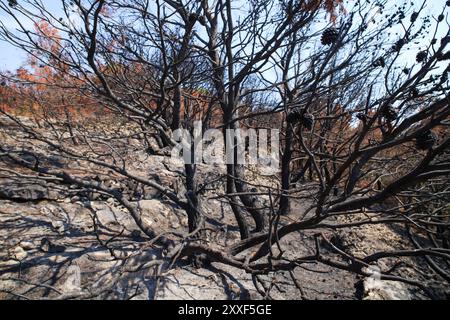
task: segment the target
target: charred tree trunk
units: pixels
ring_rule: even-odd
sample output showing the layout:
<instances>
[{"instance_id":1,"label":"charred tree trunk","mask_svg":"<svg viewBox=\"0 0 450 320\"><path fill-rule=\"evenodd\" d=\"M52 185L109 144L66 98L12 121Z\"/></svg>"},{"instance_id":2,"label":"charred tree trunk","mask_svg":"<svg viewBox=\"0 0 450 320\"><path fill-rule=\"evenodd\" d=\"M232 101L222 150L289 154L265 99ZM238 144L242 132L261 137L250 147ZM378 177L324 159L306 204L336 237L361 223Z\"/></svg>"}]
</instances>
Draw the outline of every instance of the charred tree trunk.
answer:
<instances>
[{"instance_id":1,"label":"charred tree trunk","mask_svg":"<svg viewBox=\"0 0 450 320\"><path fill-rule=\"evenodd\" d=\"M251 215L255 223L255 228L254 232L259 232L264 230L266 223L264 216L260 209L256 208L253 200L254 198L248 195L248 189L247 185L240 177L244 177L243 166L241 165L235 165L234 168L235 183L236 191L241 194L240 199L244 205Z\"/></svg>"},{"instance_id":2,"label":"charred tree trunk","mask_svg":"<svg viewBox=\"0 0 450 320\"><path fill-rule=\"evenodd\" d=\"M292 125L288 123L286 131L286 138L283 156L282 159L281 177L282 185L282 191L280 199L279 214L284 215L289 214L290 208L289 198L288 194L290 187L291 179L290 164L292 156L292 152L293 134L294 134Z\"/></svg>"},{"instance_id":3,"label":"charred tree trunk","mask_svg":"<svg viewBox=\"0 0 450 320\"><path fill-rule=\"evenodd\" d=\"M226 191L229 196L230 204L237 223L239 228L240 234L242 240L249 238L250 233L249 231L249 227L244 214L239 204L239 198L230 194L235 194L236 188L235 190L234 177L234 165L228 163L227 168L227 172Z\"/></svg>"},{"instance_id":4,"label":"charred tree trunk","mask_svg":"<svg viewBox=\"0 0 450 320\"><path fill-rule=\"evenodd\" d=\"M174 96L174 102L172 110L172 115L171 130L174 131L180 128L180 118L181 108L182 94L180 86L177 85L175 89Z\"/></svg>"},{"instance_id":5,"label":"charred tree trunk","mask_svg":"<svg viewBox=\"0 0 450 320\"><path fill-rule=\"evenodd\" d=\"M193 233L201 227L201 222L200 203L199 198L197 194L196 173L196 165L187 164L185 165L186 181L186 186L187 190L186 194L187 202L188 200L186 211L188 218L189 233Z\"/></svg>"},{"instance_id":6,"label":"charred tree trunk","mask_svg":"<svg viewBox=\"0 0 450 320\"><path fill-rule=\"evenodd\" d=\"M234 163L227 163L227 170L226 189L229 199L232 210L239 228L240 234L242 240L249 238L250 233L248 224L245 218L245 214L240 206L239 197L232 195L236 193L236 187L235 183L236 175L235 165L237 157L237 150L236 139L233 139L233 143L232 150L226 150L227 153L232 152L234 159ZM228 136L227 130L234 130L234 125L232 122L232 117L229 112L225 112L224 113L224 117L225 123L229 123L225 128L223 132L224 136L224 141L227 141ZM226 108L223 108L224 112Z\"/></svg>"},{"instance_id":7,"label":"charred tree trunk","mask_svg":"<svg viewBox=\"0 0 450 320\"><path fill-rule=\"evenodd\" d=\"M227 176L232 179L233 186L231 190L235 191L240 194L235 200L240 201L251 216L255 224L255 228L254 232L259 232L264 230L265 224L265 220L261 211L256 208L252 197L247 194L248 190L247 185L244 180L244 167L242 164L238 164L238 155L239 149L238 147L242 142L239 137L235 136L232 142L232 150L228 150L227 152L233 152L233 156L234 164L228 166L230 171ZM227 111L225 117L228 129L235 130L239 128L238 123L234 121L233 115ZM246 225L245 228L241 234L245 233L247 238L249 236L248 225ZM241 213L242 217L240 217L241 223L246 221L241 209L237 207ZM225 131L225 139L227 138Z\"/></svg>"},{"instance_id":8,"label":"charred tree trunk","mask_svg":"<svg viewBox=\"0 0 450 320\"><path fill-rule=\"evenodd\" d=\"M69 133L71 139L74 145L77 146L78 144L78 140L77 140L73 130L72 123L69 111L68 111L66 106L64 106L64 111L66 119L66 123ZM64 105L64 102L63 103Z\"/></svg>"}]
</instances>

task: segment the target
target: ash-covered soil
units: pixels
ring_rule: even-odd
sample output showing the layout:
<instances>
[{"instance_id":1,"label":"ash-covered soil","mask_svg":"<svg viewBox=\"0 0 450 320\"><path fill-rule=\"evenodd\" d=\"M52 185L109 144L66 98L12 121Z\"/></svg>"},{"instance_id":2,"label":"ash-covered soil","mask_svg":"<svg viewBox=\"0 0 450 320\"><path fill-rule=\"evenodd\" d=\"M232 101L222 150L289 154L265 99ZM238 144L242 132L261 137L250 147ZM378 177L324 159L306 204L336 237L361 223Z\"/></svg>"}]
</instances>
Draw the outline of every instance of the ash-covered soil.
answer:
<instances>
[{"instance_id":1,"label":"ash-covered soil","mask_svg":"<svg viewBox=\"0 0 450 320\"><path fill-rule=\"evenodd\" d=\"M165 258L169 249L158 244L148 245L149 239L141 232L126 210L111 200L86 203L67 198L55 201L21 202L0 201L0 288L3 299L28 298L62 299L81 295L86 298L100 299L262 299L257 291L250 275L241 270L219 263L197 268L185 260L181 260L158 276L152 262ZM296 268L294 282L289 272L280 272L260 277L263 282L273 284L270 299L408 299L427 298L417 290L400 283L382 281L374 283L348 272L313 263ZM399 243L409 246L406 240L392 230L378 226L365 226L333 234L321 229L337 246L350 253L365 255L380 249L398 248ZM226 208L217 201L212 200L206 207L210 218L208 239L213 246L226 249L239 239L239 233L233 225L233 218ZM182 211L163 200L142 200L143 220L150 225L157 225L161 232L175 230L181 231L188 226ZM293 234L283 239L282 243L288 255L300 256L314 253L313 232ZM420 262L405 258L405 265L400 267L406 275L427 279L420 271ZM94 230L93 218L97 223L97 230ZM384 261L389 267L390 259Z\"/></svg>"},{"instance_id":2,"label":"ash-covered soil","mask_svg":"<svg viewBox=\"0 0 450 320\"><path fill-rule=\"evenodd\" d=\"M167 251L156 246L146 247L147 238L143 236L127 213L107 202L92 202L92 209L87 209L79 203L45 201L38 203L17 203L2 201L0 212L0 245L2 249L0 253L0 288L3 292L2 298L17 298L24 297L57 299L76 292L77 279L79 275L81 288L88 288L86 295L93 295L98 298L124 299L132 297L141 299L262 299L254 288L251 276L240 270L219 263L215 263L205 268L196 268L181 261L157 279L153 277L154 270L150 268L146 269L145 263L163 258ZM298 299L302 298L317 299L355 299L357 277L343 271L334 271L329 268L312 265L307 268L298 270L295 274L302 291L297 288L288 272L264 276L263 279L274 284L271 297L275 299ZM143 202L150 207L145 212L145 218L149 224L168 221L167 228L178 228L186 225L185 219L169 206L163 203L150 200ZM238 233L218 231L210 236L211 241L224 248L238 239ZM302 246L302 236L298 234L299 239L292 238L283 240L289 242L289 249L306 252L314 249ZM115 258L107 248L100 243L99 238L104 242L111 241L108 245L119 258L138 253L134 258L128 259L126 263L127 272L119 275L115 272L123 272L123 261ZM101 230L94 231L92 220L95 214L102 225ZM42 239L47 239L53 247L63 252L46 248ZM143 270L131 270L143 265ZM104 289L106 291L98 295L96 291ZM160 283L155 287L158 279Z\"/></svg>"},{"instance_id":3,"label":"ash-covered soil","mask_svg":"<svg viewBox=\"0 0 450 320\"><path fill-rule=\"evenodd\" d=\"M15 134L16 140L7 131L18 129L12 123L2 123L1 137L4 147L23 150L18 156L31 162L38 157L41 166L63 169L82 177L88 177L126 192L133 204L140 207L142 223L153 228L157 234L165 234L164 241L153 241L141 231L127 210L112 198L102 193L87 192L74 185L61 186L57 180L36 178L4 158L0 163L0 299L249 299L423 299L428 298L415 288L401 283L361 277L349 272L328 267L317 263L303 264L292 272L282 271L254 278L244 271L216 262L196 267L187 259L175 259L169 255L177 246L175 233L186 233L187 223L185 212L171 202L157 190L127 181L110 171L102 170L85 161L60 157L56 151L40 143L28 144L27 135ZM392 228L378 225L366 225L333 232L324 228L290 234L281 241L286 259L315 254L315 235L322 234L338 248L356 256L363 256L373 252L412 247L406 235ZM204 243L223 251L239 241L239 235L232 212L223 196L223 184L220 179L225 175L225 167L199 166L199 181L210 182L203 193L201 206L206 217L207 232ZM127 169L132 173L168 186L180 195L184 194L181 164L169 160L165 156L151 155L142 148L140 141L125 132L126 137L115 142L127 151L123 156L127 162ZM404 258L399 266L390 259L382 259L382 269L391 268L416 279L426 281L442 298L449 286L438 277L430 274L422 260L415 258ZM261 172L254 168L248 168L248 176L255 184L276 186L278 182L270 172ZM291 215L281 218L281 225L300 219L309 205L306 200L294 200ZM255 287L270 288L268 297L262 297ZM338 259L343 259L330 249L329 256ZM269 201L269 197L262 197L263 201ZM361 218L352 216L349 221Z\"/></svg>"}]
</instances>

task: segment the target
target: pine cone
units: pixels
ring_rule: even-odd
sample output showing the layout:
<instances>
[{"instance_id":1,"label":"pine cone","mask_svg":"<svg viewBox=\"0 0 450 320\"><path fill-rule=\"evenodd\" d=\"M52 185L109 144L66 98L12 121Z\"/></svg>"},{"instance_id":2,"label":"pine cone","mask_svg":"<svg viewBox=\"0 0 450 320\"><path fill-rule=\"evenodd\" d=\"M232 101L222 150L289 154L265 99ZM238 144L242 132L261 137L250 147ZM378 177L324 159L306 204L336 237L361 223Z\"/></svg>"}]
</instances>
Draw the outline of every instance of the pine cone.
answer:
<instances>
[{"instance_id":1,"label":"pine cone","mask_svg":"<svg viewBox=\"0 0 450 320\"><path fill-rule=\"evenodd\" d=\"M415 88L414 88L410 90L410 96L413 98L417 98L419 95L419 91Z\"/></svg>"},{"instance_id":2,"label":"pine cone","mask_svg":"<svg viewBox=\"0 0 450 320\"><path fill-rule=\"evenodd\" d=\"M394 44L393 49L394 51L399 52L405 44L405 40L404 39L400 39Z\"/></svg>"},{"instance_id":3,"label":"pine cone","mask_svg":"<svg viewBox=\"0 0 450 320\"><path fill-rule=\"evenodd\" d=\"M428 130L416 138L416 147L420 150L427 150L431 149L434 145L436 143L437 139L436 135L430 130Z\"/></svg>"},{"instance_id":4,"label":"pine cone","mask_svg":"<svg viewBox=\"0 0 450 320\"><path fill-rule=\"evenodd\" d=\"M441 13L438 17L438 21L440 22L444 20L444 15L442 14Z\"/></svg>"},{"instance_id":5,"label":"pine cone","mask_svg":"<svg viewBox=\"0 0 450 320\"><path fill-rule=\"evenodd\" d=\"M425 61L427 59L428 55L427 51L422 51L418 53L416 57L416 61L419 63L421 63Z\"/></svg>"},{"instance_id":6,"label":"pine cone","mask_svg":"<svg viewBox=\"0 0 450 320\"><path fill-rule=\"evenodd\" d=\"M411 16L411 21L412 23L416 21L419 15L417 12L413 12Z\"/></svg>"},{"instance_id":7,"label":"pine cone","mask_svg":"<svg viewBox=\"0 0 450 320\"><path fill-rule=\"evenodd\" d=\"M379 58L373 62L373 67L379 67L384 68L385 66L385 61L383 57L381 57Z\"/></svg>"},{"instance_id":8,"label":"pine cone","mask_svg":"<svg viewBox=\"0 0 450 320\"><path fill-rule=\"evenodd\" d=\"M391 106L389 106L384 110L383 114L383 118L384 117L389 121L393 121L397 119L397 113L395 109Z\"/></svg>"},{"instance_id":9,"label":"pine cone","mask_svg":"<svg viewBox=\"0 0 450 320\"><path fill-rule=\"evenodd\" d=\"M299 111L300 110L294 110L286 117L287 122L292 124L296 123L300 121L302 117Z\"/></svg>"},{"instance_id":10,"label":"pine cone","mask_svg":"<svg viewBox=\"0 0 450 320\"><path fill-rule=\"evenodd\" d=\"M203 16L199 16L198 21L202 26L206 26L206 18Z\"/></svg>"},{"instance_id":11,"label":"pine cone","mask_svg":"<svg viewBox=\"0 0 450 320\"><path fill-rule=\"evenodd\" d=\"M312 130L314 123L314 117L310 114L307 113L302 110L293 110L287 117L287 122L291 124L301 123L307 130Z\"/></svg>"},{"instance_id":12,"label":"pine cone","mask_svg":"<svg viewBox=\"0 0 450 320\"><path fill-rule=\"evenodd\" d=\"M17 0L9 0L8 3L10 7L14 7L18 5L18 4Z\"/></svg>"},{"instance_id":13,"label":"pine cone","mask_svg":"<svg viewBox=\"0 0 450 320\"><path fill-rule=\"evenodd\" d=\"M367 123L367 115L363 113L358 113L356 116L359 120L365 123L366 121Z\"/></svg>"},{"instance_id":14,"label":"pine cone","mask_svg":"<svg viewBox=\"0 0 450 320\"><path fill-rule=\"evenodd\" d=\"M195 13L191 13L190 15L189 13L188 19L189 23L193 25L194 24L199 20L199 15Z\"/></svg>"},{"instance_id":15,"label":"pine cone","mask_svg":"<svg viewBox=\"0 0 450 320\"><path fill-rule=\"evenodd\" d=\"M302 121L303 126L308 130L311 131L313 129L314 123L314 119L313 115L305 113L303 116Z\"/></svg>"},{"instance_id":16,"label":"pine cone","mask_svg":"<svg viewBox=\"0 0 450 320\"><path fill-rule=\"evenodd\" d=\"M322 36L321 41L323 45L330 45L334 43L338 40L339 34L337 30L335 28L331 27L330 27L323 32Z\"/></svg>"}]
</instances>

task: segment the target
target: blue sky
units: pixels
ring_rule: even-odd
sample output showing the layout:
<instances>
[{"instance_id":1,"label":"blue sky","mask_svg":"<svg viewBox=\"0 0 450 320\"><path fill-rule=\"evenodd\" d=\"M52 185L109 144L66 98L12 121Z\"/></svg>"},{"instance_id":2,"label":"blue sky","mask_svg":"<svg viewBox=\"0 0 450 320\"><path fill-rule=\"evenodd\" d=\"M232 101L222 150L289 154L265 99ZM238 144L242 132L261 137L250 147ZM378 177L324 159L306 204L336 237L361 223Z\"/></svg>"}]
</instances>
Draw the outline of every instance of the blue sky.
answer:
<instances>
[{"instance_id":1,"label":"blue sky","mask_svg":"<svg viewBox=\"0 0 450 320\"><path fill-rule=\"evenodd\" d=\"M20 50L16 48L1 40L0 41L0 70L14 70L21 66L24 62L27 56ZM61 12L61 5L59 0L41 0L47 7L47 8L53 12ZM15 22L6 13L0 10L0 20L3 24L9 28L14 28ZM7 0L0 0L2 2L7 2ZM31 23L28 27L32 28Z\"/></svg>"},{"instance_id":2,"label":"blue sky","mask_svg":"<svg viewBox=\"0 0 450 320\"><path fill-rule=\"evenodd\" d=\"M24 63L26 57L24 53L5 42L0 40L0 70L15 70ZM446 0L428 0L425 12L427 14L432 14L436 17L440 13ZM61 11L60 0L42 0L50 11L57 13ZM0 21L9 28L14 28L14 21L3 12L0 9ZM396 3L400 5L405 1L403 0L394 0L389 2L389 6L395 5ZM440 32L442 34L447 31L442 28L447 28L443 22ZM417 7L421 1L414 1ZM4 3L8 0L0 0L0 1ZM32 28L32 24L28 27Z\"/></svg>"}]
</instances>

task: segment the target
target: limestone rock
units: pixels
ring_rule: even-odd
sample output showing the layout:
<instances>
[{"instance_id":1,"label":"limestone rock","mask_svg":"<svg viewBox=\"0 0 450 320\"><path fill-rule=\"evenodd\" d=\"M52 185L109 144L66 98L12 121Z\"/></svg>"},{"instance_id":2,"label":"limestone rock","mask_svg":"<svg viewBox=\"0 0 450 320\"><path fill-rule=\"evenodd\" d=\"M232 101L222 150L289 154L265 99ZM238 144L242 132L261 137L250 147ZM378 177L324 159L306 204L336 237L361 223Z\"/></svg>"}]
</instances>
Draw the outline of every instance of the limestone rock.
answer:
<instances>
[{"instance_id":1,"label":"limestone rock","mask_svg":"<svg viewBox=\"0 0 450 320\"><path fill-rule=\"evenodd\" d=\"M50 199L50 196L48 190L42 186L38 185L23 187L13 184L11 185L3 185L0 189L0 198L10 199L22 201L34 201Z\"/></svg>"},{"instance_id":2,"label":"limestone rock","mask_svg":"<svg viewBox=\"0 0 450 320\"><path fill-rule=\"evenodd\" d=\"M138 207L141 211L142 215L148 215L154 217L158 216L156 215L161 215L165 217L169 216L171 212L171 210L168 206L164 205L161 201L157 200L142 200L137 203Z\"/></svg>"},{"instance_id":3,"label":"limestone rock","mask_svg":"<svg viewBox=\"0 0 450 320\"><path fill-rule=\"evenodd\" d=\"M405 285L399 282L389 281L385 281L374 278L370 277L372 278L367 278L364 282L364 300L411 300L413 299L411 295Z\"/></svg>"},{"instance_id":4,"label":"limestone rock","mask_svg":"<svg viewBox=\"0 0 450 320\"><path fill-rule=\"evenodd\" d=\"M28 254L22 247L18 246L13 250L13 251L11 254L11 258L15 259L13 260L21 261L25 260L27 258Z\"/></svg>"},{"instance_id":5,"label":"limestone rock","mask_svg":"<svg viewBox=\"0 0 450 320\"><path fill-rule=\"evenodd\" d=\"M31 242L24 241L20 242L20 247L25 250L28 251L33 250L36 246Z\"/></svg>"},{"instance_id":6,"label":"limestone rock","mask_svg":"<svg viewBox=\"0 0 450 320\"><path fill-rule=\"evenodd\" d=\"M56 231L61 234L63 234L65 231L65 226L63 222L61 221L52 221L52 226L55 230Z\"/></svg>"},{"instance_id":7,"label":"limestone rock","mask_svg":"<svg viewBox=\"0 0 450 320\"><path fill-rule=\"evenodd\" d=\"M115 226L119 225L127 227L132 227L133 222L131 217L128 212L121 209L112 205L109 205L104 203L98 202L99 203L94 203L93 207L96 211L97 218L100 223L105 226Z\"/></svg>"}]
</instances>

